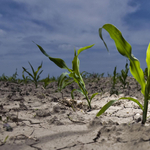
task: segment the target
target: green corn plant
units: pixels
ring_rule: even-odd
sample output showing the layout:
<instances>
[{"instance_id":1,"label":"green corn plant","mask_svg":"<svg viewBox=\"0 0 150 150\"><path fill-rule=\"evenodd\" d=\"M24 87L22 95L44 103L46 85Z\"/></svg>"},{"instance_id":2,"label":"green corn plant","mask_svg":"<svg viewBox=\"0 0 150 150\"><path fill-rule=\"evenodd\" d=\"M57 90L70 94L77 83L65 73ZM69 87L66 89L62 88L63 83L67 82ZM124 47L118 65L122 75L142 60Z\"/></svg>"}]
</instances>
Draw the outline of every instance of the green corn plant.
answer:
<instances>
[{"instance_id":1,"label":"green corn plant","mask_svg":"<svg viewBox=\"0 0 150 150\"><path fill-rule=\"evenodd\" d=\"M30 77L28 76L25 77L24 73L25 71L23 69L22 74L22 79L23 77L22 81L27 85L28 81L29 83Z\"/></svg>"},{"instance_id":2,"label":"green corn plant","mask_svg":"<svg viewBox=\"0 0 150 150\"><path fill-rule=\"evenodd\" d=\"M8 77L6 76L5 76L4 72L0 78L1 81L8 81Z\"/></svg>"},{"instance_id":3,"label":"green corn plant","mask_svg":"<svg viewBox=\"0 0 150 150\"><path fill-rule=\"evenodd\" d=\"M112 77L112 75L108 73L107 74L108 77Z\"/></svg>"},{"instance_id":4,"label":"green corn plant","mask_svg":"<svg viewBox=\"0 0 150 150\"><path fill-rule=\"evenodd\" d=\"M141 93L143 94L144 98L144 106L136 99L129 97L124 97L117 99L119 100L123 99L127 99L132 101L136 103L142 110L143 111L142 124L145 124L147 117L148 104L148 100L150 100L150 42L147 49L147 53L146 60L148 71L148 77L146 82L145 80L143 71L140 67L140 63L138 59L132 54L132 48L130 44L123 38L122 34L116 27L111 24L105 24L103 27L99 28L99 35L105 46L107 50L108 51L109 51L107 46L102 36L102 29L104 29L108 32L110 36L114 41L117 49L119 53L127 58L130 62L130 71L133 76L141 86ZM111 105L117 101L118 100L112 100L102 107L102 108L97 114L97 116L99 116L107 110Z\"/></svg>"},{"instance_id":5,"label":"green corn plant","mask_svg":"<svg viewBox=\"0 0 150 150\"><path fill-rule=\"evenodd\" d=\"M17 80L17 76L18 76L17 72L17 68L16 71L12 76L8 78L8 81L16 82Z\"/></svg>"},{"instance_id":6,"label":"green corn plant","mask_svg":"<svg viewBox=\"0 0 150 150\"><path fill-rule=\"evenodd\" d=\"M117 82L117 75L116 71L117 67L116 66L113 73L112 82L112 86L110 92L110 96L114 94L118 95L118 91L115 87L115 86Z\"/></svg>"},{"instance_id":7,"label":"green corn plant","mask_svg":"<svg viewBox=\"0 0 150 150\"><path fill-rule=\"evenodd\" d=\"M128 67L128 63L126 63L125 68L125 70L122 69L121 71L121 75L118 77L123 86L123 90L124 89L126 88L124 87L130 83L126 81L128 74L129 68Z\"/></svg>"},{"instance_id":8,"label":"green corn plant","mask_svg":"<svg viewBox=\"0 0 150 150\"><path fill-rule=\"evenodd\" d=\"M2 76L0 78L1 81L8 81L13 82L17 82L17 78L18 74L17 73L17 68L16 71L12 76L9 77L4 75L6 74L2 74Z\"/></svg>"},{"instance_id":9,"label":"green corn plant","mask_svg":"<svg viewBox=\"0 0 150 150\"><path fill-rule=\"evenodd\" d=\"M62 100L63 98L63 94L62 89L63 89L67 86L74 82L74 80L70 81L69 77L68 79L66 75L68 75L68 73L66 72L64 73L62 73L58 79L58 87L57 91L59 91L62 95Z\"/></svg>"},{"instance_id":10,"label":"green corn plant","mask_svg":"<svg viewBox=\"0 0 150 150\"><path fill-rule=\"evenodd\" d=\"M84 70L81 74L81 75L83 79L87 79L90 75L91 74L85 71Z\"/></svg>"},{"instance_id":11,"label":"green corn plant","mask_svg":"<svg viewBox=\"0 0 150 150\"><path fill-rule=\"evenodd\" d=\"M41 64L38 68L37 71L34 71L34 69L30 63L31 62L28 62L32 70L33 74L33 76L30 72L26 71L28 70L26 69L23 67L22 67L25 72L32 78L34 83L37 89L37 87L38 81L40 77L40 75L43 71L43 70L38 74L39 71L42 67L42 62Z\"/></svg>"},{"instance_id":12,"label":"green corn plant","mask_svg":"<svg viewBox=\"0 0 150 150\"><path fill-rule=\"evenodd\" d=\"M89 100L88 95L88 93L85 87L85 84L81 75L79 69L80 62L78 57L81 52L92 47L93 46L95 46L93 45L95 44L91 45L81 48L76 52L76 50L74 50L74 58L72 62L72 69L69 69L65 62L63 62L65 61L59 58L54 58L48 55L40 45L36 44L42 53L46 56L59 67L67 70L71 73L67 74L69 75L69 77L73 78L76 83L77 83L80 88L82 93L85 97L88 103L89 108L91 109L91 101L94 96L98 94L98 93L92 95L92 96Z\"/></svg>"},{"instance_id":13,"label":"green corn plant","mask_svg":"<svg viewBox=\"0 0 150 150\"><path fill-rule=\"evenodd\" d=\"M49 75L48 73L48 77L44 78L46 79L39 80L44 83L43 87L46 89L47 86L52 82L54 81L49 77Z\"/></svg>"},{"instance_id":14,"label":"green corn plant","mask_svg":"<svg viewBox=\"0 0 150 150\"><path fill-rule=\"evenodd\" d=\"M112 82L112 89L115 89L115 86L117 82L117 75L116 71L117 67L116 66L113 73Z\"/></svg>"}]
</instances>

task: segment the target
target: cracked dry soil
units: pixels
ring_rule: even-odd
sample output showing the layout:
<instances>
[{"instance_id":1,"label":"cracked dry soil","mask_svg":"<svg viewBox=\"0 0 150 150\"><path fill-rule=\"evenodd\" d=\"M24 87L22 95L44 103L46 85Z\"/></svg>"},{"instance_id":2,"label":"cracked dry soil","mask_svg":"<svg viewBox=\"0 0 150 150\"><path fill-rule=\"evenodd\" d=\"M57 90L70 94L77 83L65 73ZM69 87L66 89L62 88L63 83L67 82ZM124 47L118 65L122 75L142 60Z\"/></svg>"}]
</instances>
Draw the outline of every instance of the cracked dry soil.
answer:
<instances>
[{"instance_id":1,"label":"cracked dry soil","mask_svg":"<svg viewBox=\"0 0 150 150\"><path fill-rule=\"evenodd\" d=\"M87 102L81 94L75 92L75 100L71 100L71 96L70 94L71 90L79 87L74 83L62 90L63 94L63 99L61 93L56 92L57 86L56 82L51 83L45 90L40 82L37 89L32 82L26 85L1 81L0 84L0 114L2 121L0 121L0 150L73 150L128 150L133 150L150 149L150 122L149 117L145 125L141 125L142 110L133 102L126 100L118 101L99 117L95 117L97 113L108 101L119 98L123 96L137 98L143 104L143 96L140 91L140 87L133 77L128 77L129 87L124 89L121 87L121 83L117 83L116 88L120 95L110 95L111 81L109 77L104 77L99 80L94 78L89 81L89 79L85 80L86 87L90 97L95 92L101 93L92 100L92 110L88 112ZM4 141L8 135L8 138L4 144ZM148 110L148 116L150 116L150 112Z\"/></svg>"}]
</instances>

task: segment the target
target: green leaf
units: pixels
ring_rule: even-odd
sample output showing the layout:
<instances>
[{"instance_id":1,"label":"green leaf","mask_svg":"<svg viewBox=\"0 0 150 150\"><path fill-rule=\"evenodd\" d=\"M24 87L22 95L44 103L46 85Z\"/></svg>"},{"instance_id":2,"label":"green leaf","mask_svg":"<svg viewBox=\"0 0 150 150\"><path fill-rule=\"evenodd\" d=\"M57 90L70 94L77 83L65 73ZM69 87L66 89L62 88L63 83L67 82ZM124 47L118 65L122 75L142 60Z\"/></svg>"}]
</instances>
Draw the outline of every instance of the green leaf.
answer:
<instances>
[{"instance_id":1,"label":"green leaf","mask_svg":"<svg viewBox=\"0 0 150 150\"><path fill-rule=\"evenodd\" d=\"M102 28L99 28L99 35L105 46L108 52L109 52L109 50L106 43L105 42L102 36Z\"/></svg>"},{"instance_id":2,"label":"green leaf","mask_svg":"<svg viewBox=\"0 0 150 150\"><path fill-rule=\"evenodd\" d=\"M147 55L146 60L148 71L148 77L150 74L150 42L147 49Z\"/></svg>"},{"instance_id":3,"label":"green leaf","mask_svg":"<svg viewBox=\"0 0 150 150\"><path fill-rule=\"evenodd\" d=\"M75 56L72 62L72 68L73 72L77 74L77 76L80 76L80 73L79 68L80 62L78 58L78 56Z\"/></svg>"},{"instance_id":4,"label":"green leaf","mask_svg":"<svg viewBox=\"0 0 150 150\"><path fill-rule=\"evenodd\" d=\"M97 95L101 93L95 93L91 96L90 101L91 103L91 100Z\"/></svg>"},{"instance_id":5,"label":"green leaf","mask_svg":"<svg viewBox=\"0 0 150 150\"><path fill-rule=\"evenodd\" d=\"M84 83L79 76L78 76L74 73L70 73L69 76L70 78L71 76L78 85L82 91L82 92L85 97L88 93L85 87L85 84Z\"/></svg>"},{"instance_id":6,"label":"green leaf","mask_svg":"<svg viewBox=\"0 0 150 150\"><path fill-rule=\"evenodd\" d=\"M29 72L23 67L22 67L25 72L29 74L27 75L29 75L34 79L33 75Z\"/></svg>"},{"instance_id":7,"label":"green leaf","mask_svg":"<svg viewBox=\"0 0 150 150\"><path fill-rule=\"evenodd\" d=\"M125 99L132 101L139 105L139 106L143 111L143 106L142 105L138 100L131 97L121 97L123 98L119 98L118 100Z\"/></svg>"},{"instance_id":8,"label":"green leaf","mask_svg":"<svg viewBox=\"0 0 150 150\"><path fill-rule=\"evenodd\" d=\"M100 111L98 112L96 116L98 117L99 116L105 112L110 106L113 106L111 105L117 101L118 100L112 100L110 101L102 107Z\"/></svg>"},{"instance_id":9,"label":"green leaf","mask_svg":"<svg viewBox=\"0 0 150 150\"><path fill-rule=\"evenodd\" d=\"M3 144L5 144L9 136L7 135L4 140Z\"/></svg>"},{"instance_id":10,"label":"green leaf","mask_svg":"<svg viewBox=\"0 0 150 150\"><path fill-rule=\"evenodd\" d=\"M73 94L74 91L77 91L84 95L83 92L79 89L74 89L71 91L71 95L72 99L74 99L74 95Z\"/></svg>"},{"instance_id":11,"label":"green leaf","mask_svg":"<svg viewBox=\"0 0 150 150\"><path fill-rule=\"evenodd\" d=\"M118 100L113 100L109 101L106 105L105 104L97 114L96 116L98 117L99 116L105 112L111 105L112 107L112 104L119 100L123 100L122 99L124 100L127 99L132 101L139 105L139 106L143 111L143 107L141 103L140 105L140 102L136 99L129 97L121 97L123 98L119 98Z\"/></svg>"},{"instance_id":12,"label":"green leaf","mask_svg":"<svg viewBox=\"0 0 150 150\"><path fill-rule=\"evenodd\" d=\"M37 74L42 67L42 63L44 62L41 62L41 65L40 65L35 73L37 76ZM39 76L41 73L40 71Z\"/></svg>"},{"instance_id":13,"label":"green leaf","mask_svg":"<svg viewBox=\"0 0 150 150\"><path fill-rule=\"evenodd\" d=\"M106 30L110 35L110 36L114 41L117 49L120 54L126 57L130 60L130 69L131 73L134 77L139 83L140 84L142 89L141 91L144 96L145 92L145 83L144 74L141 68L140 67L140 63L137 58L135 58L131 52L132 52L132 50L131 46L123 37L121 33L116 27L111 24L106 24L101 28L99 30L99 35L103 42L104 42L104 46L105 44L107 51L108 49L108 48L104 40L103 41L102 32L102 28Z\"/></svg>"},{"instance_id":14,"label":"green leaf","mask_svg":"<svg viewBox=\"0 0 150 150\"><path fill-rule=\"evenodd\" d=\"M32 70L34 77L36 76L34 69L30 63L31 62L28 62Z\"/></svg>"},{"instance_id":15,"label":"green leaf","mask_svg":"<svg viewBox=\"0 0 150 150\"><path fill-rule=\"evenodd\" d=\"M69 74L66 72L64 73L62 73L58 80L58 85L60 88L63 84L63 80L67 77L65 76Z\"/></svg>"},{"instance_id":16,"label":"green leaf","mask_svg":"<svg viewBox=\"0 0 150 150\"><path fill-rule=\"evenodd\" d=\"M44 71L42 70L38 75L36 80L39 80L40 76L40 74Z\"/></svg>"},{"instance_id":17,"label":"green leaf","mask_svg":"<svg viewBox=\"0 0 150 150\"><path fill-rule=\"evenodd\" d=\"M65 60L63 60L59 58L54 58L49 56L40 45L36 44L42 53L46 56L52 61L59 67L65 69L66 69L70 72L73 70L69 69L64 61Z\"/></svg>"},{"instance_id":18,"label":"green leaf","mask_svg":"<svg viewBox=\"0 0 150 150\"><path fill-rule=\"evenodd\" d=\"M83 47L78 50L78 55L83 51L90 48L94 46L95 44L91 45L88 46L84 47Z\"/></svg>"},{"instance_id":19,"label":"green leaf","mask_svg":"<svg viewBox=\"0 0 150 150\"><path fill-rule=\"evenodd\" d=\"M74 98L74 94L72 93L78 89L74 89L71 91L71 96L73 100Z\"/></svg>"},{"instance_id":20,"label":"green leaf","mask_svg":"<svg viewBox=\"0 0 150 150\"><path fill-rule=\"evenodd\" d=\"M62 73L58 80L58 87L60 91L66 87L67 86L74 82L74 80L70 81L70 79L67 79L67 76L65 76L69 74L66 72L64 73Z\"/></svg>"}]
</instances>

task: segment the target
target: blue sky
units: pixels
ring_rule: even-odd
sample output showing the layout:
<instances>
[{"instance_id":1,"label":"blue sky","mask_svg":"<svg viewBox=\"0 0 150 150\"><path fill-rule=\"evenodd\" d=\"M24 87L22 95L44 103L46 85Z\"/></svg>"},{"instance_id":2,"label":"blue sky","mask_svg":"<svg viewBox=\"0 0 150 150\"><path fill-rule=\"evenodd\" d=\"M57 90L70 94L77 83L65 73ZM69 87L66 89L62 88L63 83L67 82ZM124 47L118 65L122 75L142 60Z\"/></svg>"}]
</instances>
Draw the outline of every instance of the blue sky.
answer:
<instances>
[{"instance_id":1,"label":"blue sky","mask_svg":"<svg viewBox=\"0 0 150 150\"><path fill-rule=\"evenodd\" d=\"M80 61L80 71L86 71L92 73L106 73L112 74L115 66L117 66L117 72L124 68L126 61L126 59L118 53L114 43L107 32L103 30L103 35L110 51L110 55L108 54L106 49L98 34L98 29L108 22L116 26L122 33L124 37L131 45L134 56L140 60L142 69L145 69L146 65L145 61L147 48L150 41L150 12L149 8L150 4L150 0L126 0L122 1L118 0L93 0L95 1L87 0L33 0L0 0L0 72L1 70L0 76L4 73L5 75L10 76L17 70L20 79L24 67L31 71L28 61L32 64L35 69L36 70L43 60L43 73L41 74L41 78L47 77L48 75L53 76L58 76L67 70L58 68L55 64L42 54L36 45L32 41L42 46L49 55L53 57L62 58L71 69L72 65L72 61L74 54L74 48L78 49L85 46L96 44L92 48L81 53L79 57Z\"/></svg>"}]
</instances>

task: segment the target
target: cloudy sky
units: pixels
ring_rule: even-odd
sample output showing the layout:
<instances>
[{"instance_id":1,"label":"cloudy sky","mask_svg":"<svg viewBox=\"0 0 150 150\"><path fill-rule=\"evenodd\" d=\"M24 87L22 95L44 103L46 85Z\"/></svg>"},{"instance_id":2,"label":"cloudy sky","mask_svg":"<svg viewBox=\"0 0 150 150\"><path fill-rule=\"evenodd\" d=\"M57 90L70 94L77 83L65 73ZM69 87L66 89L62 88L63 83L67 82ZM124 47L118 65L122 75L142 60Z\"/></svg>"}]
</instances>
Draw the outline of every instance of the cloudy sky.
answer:
<instances>
[{"instance_id":1,"label":"cloudy sky","mask_svg":"<svg viewBox=\"0 0 150 150\"><path fill-rule=\"evenodd\" d=\"M126 0L122 1L118 0L73 0L0 0L0 72L1 70L0 76L4 73L5 75L10 76L17 70L20 78L24 67L31 71L28 60L36 70L43 60L43 73L41 74L41 78L47 77L48 75L53 76L59 76L61 73L67 71L57 67L57 66L41 53L37 46L32 41L42 46L49 55L53 57L62 58L71 69L72 65L72 61L74 54L74 48L78 49L85 46L96 44L91 48L81 53L79 57L80 61L80 71L86 71L92 73L104 73L107 77L107 73L112 74L115 66L117 66L117 72L124 68L126 61L124 57L119 54L112 39L110 39L109 34L103 29L103 35L105 40L108 45L110 51L109 55L106 49L98 34L98 29L108 22L116 26L122 33L124 37L131 45L134 56L140 60L142 69L145 69L146 65L145 60L147 47L150 41L150 12L149 8L150 4L150 0Z\"/></svg>"}]
</instances>

